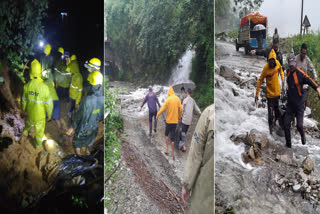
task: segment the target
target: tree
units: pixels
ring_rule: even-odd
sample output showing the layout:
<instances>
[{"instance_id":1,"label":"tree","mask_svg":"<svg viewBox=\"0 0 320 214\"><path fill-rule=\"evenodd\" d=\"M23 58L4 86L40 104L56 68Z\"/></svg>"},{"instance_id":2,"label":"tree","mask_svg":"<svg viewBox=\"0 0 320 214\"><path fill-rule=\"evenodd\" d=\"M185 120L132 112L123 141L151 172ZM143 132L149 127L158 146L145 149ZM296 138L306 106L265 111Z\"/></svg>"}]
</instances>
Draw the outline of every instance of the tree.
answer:
<instances>
[{"instance_id":1,"label":"tree","mask_svg":"<svg viewBox=\"0 0 320 214\"><path fill-rule=\"evenodd\" d=\"M27 57L34 55L33 51L36 43L42 35L44 30L41 21L46 16L45 10L47 9L48 5L47 1L43 0L18 0L14 1L8 0L2 0L0 4L0 60L1 64L0 75L2 75L5 83L0 86L0 99L6 100L7 107L11 110L18 110L19 108L13 95L11 82L12 78L9 72L23 69L23 65L27 61Z\"/></svg>"}]
</instances>

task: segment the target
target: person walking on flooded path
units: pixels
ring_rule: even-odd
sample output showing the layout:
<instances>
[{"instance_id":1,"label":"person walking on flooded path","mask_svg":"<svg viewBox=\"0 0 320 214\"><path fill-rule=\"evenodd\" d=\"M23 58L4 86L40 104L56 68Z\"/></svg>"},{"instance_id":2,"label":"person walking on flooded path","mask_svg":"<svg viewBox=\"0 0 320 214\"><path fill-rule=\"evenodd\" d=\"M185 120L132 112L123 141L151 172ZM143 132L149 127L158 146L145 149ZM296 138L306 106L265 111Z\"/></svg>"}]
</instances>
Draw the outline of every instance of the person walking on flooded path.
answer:
<instances>
[{"instance_id":1,"label":"person walking on flooded path","mask_svg":"<svg viewBox=\"0 0 320 214\"><path fill-rule=\"evenodd\" d=\"M98 127L99 121L103 120L104 110L104 97L102 93L103 75L99 72L95 72L87 78L90 84L90 88L88 88L88 93L86 97L84 97L80 104L79 110L76 112L75 117L72 123L72 127L68 129L67 135L71 136L74 132L73 145L75 149L75 153L78 155L81 155L81 149L84 150L86 155L90 155L89 146L91 146L98 134Z\"/></svg>"},{"instance_id":2,"label":"person walking on flooded path","mask_svg":"<svg viewBox=\"0 0 320 214\"><path fill-rule=\"evenodd\" d=\"M180 92L179 98L181 102L182 104L184 100L187 96L185 92L185 88L183 87L181 87Z\"/></svg>"},{"instance_id":3,"label":"person walking on flooded path","mask_svg":"<svg viewBox=\"0 0 320 214\"><path fill-rule=\"evenodd\" d=\"M295 58L294 54L290 54L288 59L289 69L287 75L287 83L288 87L287 91L288 99L286 107L286 111L284 119L284 127L286 142L287 147L291 148L291 134L290 132L291 122L294 116L296 116L297 122L297 128L301 136L301 141L304 146L306 143L306 139L303 126L304 106L305 103L304 96L305 91L303 89L303 85L307 84L317 91L319 98L320 96L320 89L318 88L318 84L313 81L306 73L296 66Z\"/></svg>"},{"instance_id":4,"label":"person walking on flooded path","mask_svg":"<svg viewBox=\"0 0 320 214\"><path fill-rule=\"evenodd\" d=\"M307 55L307 46L304 42L301 47L300 54L299 54L295 57L296 59L296 66L298 67L303 71L310 77L312 76L315 82L318 84L318 78L317 73L310 59ZM303 92L305 103L305 108L306 106L307 99L308 93L308 86L307 84L303 86Z\"/></svg>"},{"instance_id":5,"label":"person walking on flooded path","mask_svg":"<svg viewBox=\"0 0 320 214\"><path fill-rule=\"evenodd\" d=\"M182 128L179 145L179 149L183 148L182 149L182 151L185 152L186 150L185 143L186 135L190 125L191 125L192 121L193 114L194 110L200 115L201 114L201 110L200 109L197 105L194 99L191 97L192 91L190 88L188 88L186 97L183 102L182 106L183 110L182 115Z\"/></svg>"},{"instance_id":6,"label":"person walking on flooded path","mask_svg":"<svg viewBox=\"0 0 320 214\"><path fill-rule=\"evenodd\" d=\"M183 185L181 198L184 204L188 201L191 192L191 203L190 208L188 213L193 214L197 213L212 214L214 213L214 108L214 104L212 104L204 110L204 111L201 115L194 132L191 143L191 146L184 171Z\"/></svg>"},{"instance_id":7,"label":"person walking on flooded path","mask_svg":"<svg viewBox=\"0 0 320 214\"><path fill-rule=\"evenodd\" d=\"M284 84L284 76L283 72L282 67L276 58L276 54L275 54L274 50L271 50L268 60L268 62L264 67L257 84L255 103L257 103L260 89L262 82L266 79L267 88L267 92L266 97L267 97L268 115L269 130L271 135L272 135L272 128L275 124L276 120L280 118L279 103L280 95L281 91L280 86L278 74L280 73L282 81L282 87Z\"/></svg>"},{"instance_id":8,"label":"person walking on flooded path","mask_svg":"<svg viewBox=\"0 0 320 214\"><path fill-rule=\"evenodd\" d=\"M51 119L53 110L53 105L49 87L47 86L41 78L42 77L41 66L39 62L35 58L31 64L30 81L26 84L24 86L22 98L22 110L28 114L27 119L25 127L23 131L22 136L21 142L24 142L28 135L31 128L34 128L35 136L34 135L35 141L35 145L34 145L36 149L41 147L44 135L45 130L46 118L46 113L49 120Z\"/></svg>"},{"instance_id":9,"label":"person walking on flooded path","mask_svg":"<svg viewBox=\"0 0 320 214\"><path fill-rule=\"evenodd\" d=\"M146 102L148 103L149 115L149 135L151 138L152 132L152 121L154 117L154 132L156 132L157 124L156 116L157 114L157 104L161 109L161 106L158 99L156 94L153 91L152 87L150 85L149 88L149 92L146 96L141 106L139 111L141 112L142 108Z\"/></svg>"},{"instance_id":10,"label":"person walking on flooded path","mask_svg":"<svg viewBox=\"0 0 320 214\"><path fill-rule=\"evenodd\" d=\"M267 58L268 61L269 57L271 50L275 50L274 51L276 55L276 60L279 61L280 65L283 66L283 57L279 47L279 39L274 39L273 42L273 44L271 48L263 49L252 50L250 53L254 55L255 54L261 56L263 56Z\"/></svg>"},{"instance_id":11,"label":"person walking on flooded path","mask_svg":"<svg viewBox=\"0 0 320 214\"><path fill-rule=\"evenodd\" d=\"M174 144L176 127L178 123L181 118L182 112L182 106L180 100L175 94L173 89L170 85L170 87L168 91L168 97L167 99L157 114L156 119L158 120L159 116L166 110L167 110L166 121L165 135L166 139L166 150L165 154L169 155L169 139L171 143L171 148L172 152L171 155L173 160L175 160L174 153ZM169 133L170 135L170 139L169 138Z\"/></svg>"}]
</instances>

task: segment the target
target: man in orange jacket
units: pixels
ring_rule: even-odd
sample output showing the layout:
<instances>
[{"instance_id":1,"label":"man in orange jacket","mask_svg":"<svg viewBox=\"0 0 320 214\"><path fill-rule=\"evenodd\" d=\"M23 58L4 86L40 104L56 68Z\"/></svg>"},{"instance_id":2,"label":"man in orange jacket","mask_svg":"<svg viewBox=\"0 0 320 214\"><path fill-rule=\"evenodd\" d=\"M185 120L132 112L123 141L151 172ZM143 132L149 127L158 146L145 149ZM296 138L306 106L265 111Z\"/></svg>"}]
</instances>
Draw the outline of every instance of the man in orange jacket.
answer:
<instances>
[{"instance_id":1,"label":"man in orange jacket","mask_svg":"<svg viewBox=\"0 0 320 214\"><path fill-rule=\"evenodd\" d=\"M276 60L276 54L274 50L272 49L270 53L268 58L268 62L264 67L257 84L255 102L257 102L261 85L265 78L266 78L267 90L267 95L266 93L267 98L268 112L268 116L269 130L271 135L272 133L272 128L275 124L275 122L280 117L279 104L279 100L281 91L280 87L279 78L279 73L280 73L282 81L282 85L284 85L284 76L283 72L282 67L278 60ZM274 121L273 122L274 118L275 116L275 121Z\"/></svg>"},{"instance_id":2,"label":"man in orange jacket","mask_svg":"<svg viewBox=\"0 0 320 214\"><path fill-rule=\"evenodd\" d=\"M161 114L167 109L166 122L165 134L166 138L166 150L165 154L169 155L169 132L170 134L170 139L172 152L171 155L173 160L175 160L174 155L174 143L176 126L181 118L182 112L182 107L180 99L176 96L172 87L170 87L168 93L168 97L167 99L157 114L156 119L158 119Z\"/></svg>"}]
</instances>

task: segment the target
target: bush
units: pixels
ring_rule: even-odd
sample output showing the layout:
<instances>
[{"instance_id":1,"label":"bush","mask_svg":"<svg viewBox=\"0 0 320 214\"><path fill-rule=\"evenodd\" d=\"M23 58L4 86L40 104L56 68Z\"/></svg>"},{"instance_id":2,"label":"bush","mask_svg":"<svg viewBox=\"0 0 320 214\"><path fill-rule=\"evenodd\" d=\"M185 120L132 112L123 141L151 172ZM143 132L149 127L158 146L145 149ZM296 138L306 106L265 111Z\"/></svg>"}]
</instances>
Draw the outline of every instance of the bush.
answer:
<instances>
[{"instance_id":1,"label":"bush","mask_svg":"<svg viewBox=\"0 0 320 214\"><path fill-rule=\"evenodd\" d=\"M105 172L106 178L111 173L113 169L116 165L116 160L120 159L121 139L121 134L123 127L123 121L119 110L117 107L117 97L118 91L110 92L108 89L108 78L105 78L105 114L107 115L105 118Z\"/></svg>"}]
</instances>

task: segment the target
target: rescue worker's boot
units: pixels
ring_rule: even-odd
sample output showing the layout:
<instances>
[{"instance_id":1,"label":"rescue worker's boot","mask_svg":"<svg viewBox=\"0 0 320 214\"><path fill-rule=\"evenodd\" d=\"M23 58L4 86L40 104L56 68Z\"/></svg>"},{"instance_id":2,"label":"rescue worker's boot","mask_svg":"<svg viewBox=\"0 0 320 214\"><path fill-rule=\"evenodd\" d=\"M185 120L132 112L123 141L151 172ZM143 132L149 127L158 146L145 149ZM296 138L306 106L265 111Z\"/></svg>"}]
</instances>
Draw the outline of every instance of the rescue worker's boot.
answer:
<instances>
[{"instance_id":1,"label":"rescue worker's boot","mask_svg":"<svg viewBox=\"0 0 320 214\"><path fill-rule=\"evenodd\" d=\"M301 137L302 146L303 145L307 144L306 143L306 138L304 133Z\"/></svg>"},{"instance_id":2,"label":"rescue worker's boot","mask_svg":"<svg viewBox=\"0 0 320 214\"><path fill-rule=\"evenodd\" d=\"M272 125L269 125L269 130L271 136L272 134Z\"/></svg>"}]
</instances>

